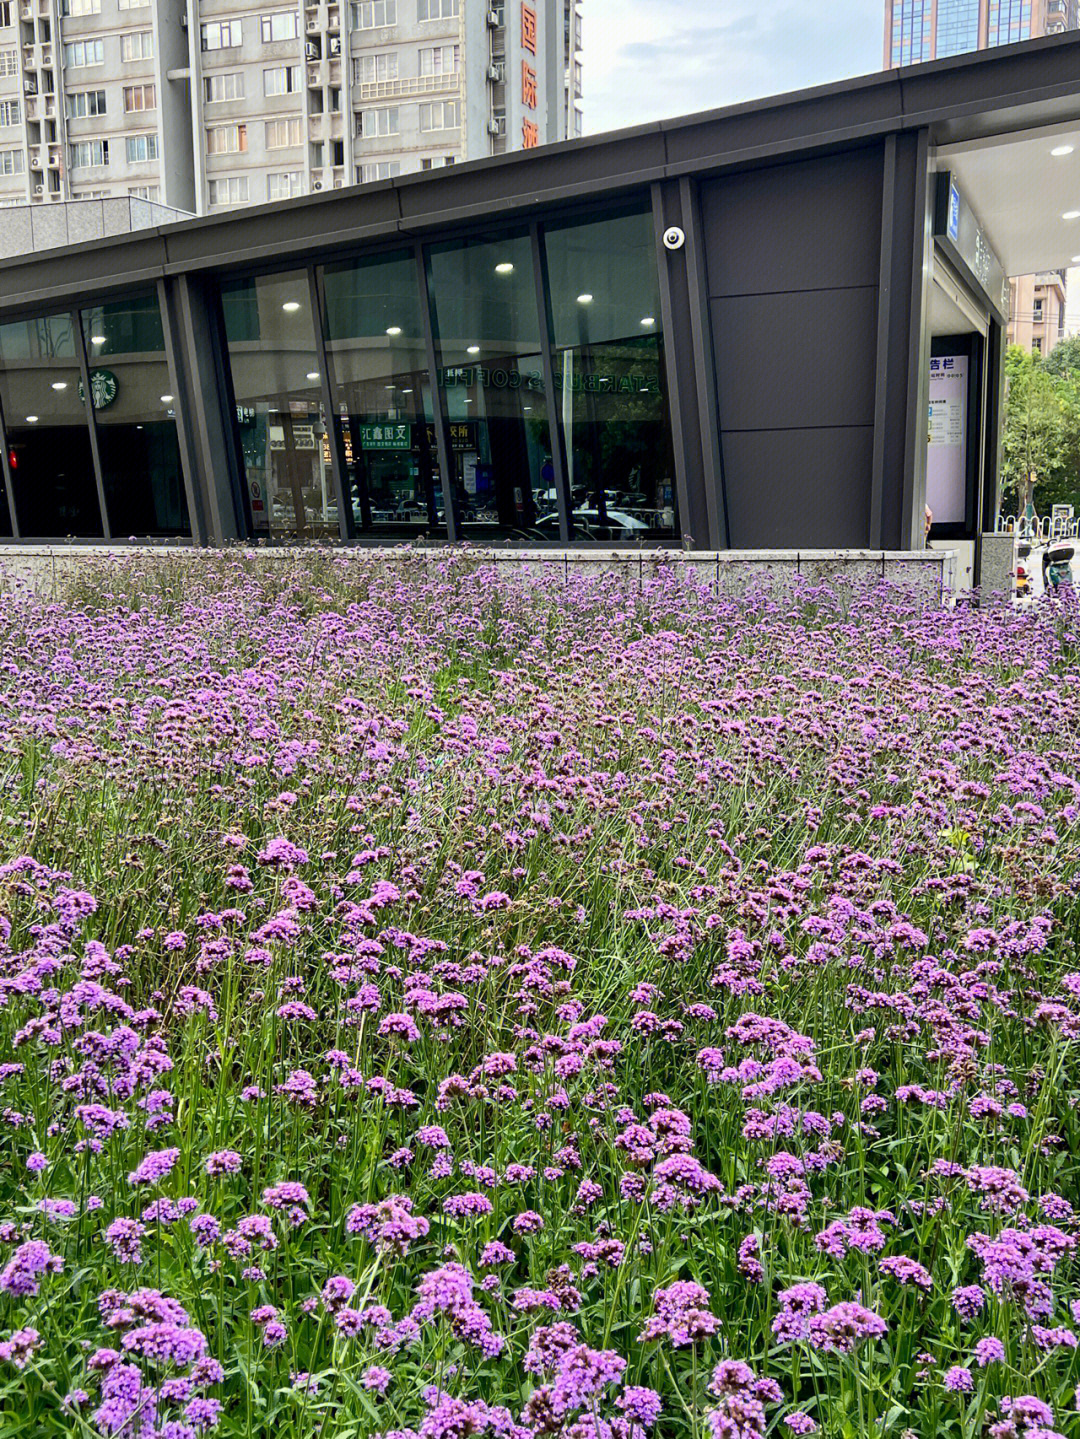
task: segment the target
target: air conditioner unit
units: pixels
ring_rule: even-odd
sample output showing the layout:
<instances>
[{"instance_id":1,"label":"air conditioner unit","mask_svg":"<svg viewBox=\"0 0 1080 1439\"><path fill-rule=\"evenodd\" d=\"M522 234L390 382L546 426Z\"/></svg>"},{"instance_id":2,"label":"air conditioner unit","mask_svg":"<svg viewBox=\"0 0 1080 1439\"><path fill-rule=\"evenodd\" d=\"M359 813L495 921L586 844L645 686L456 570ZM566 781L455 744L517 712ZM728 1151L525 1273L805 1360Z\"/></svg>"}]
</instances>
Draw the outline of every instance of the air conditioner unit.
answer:
<instances>
[{"instance_id":1,"label":"air conditioner unit","mask_svg":"<svg viewBox=\"0 0 1080 1439\"><path fill-rule=\"evenodd\" d=\"M60 158L57 156L50 156L48 163L49 168L59 168L60 164Z\"/></svg>"},{"instance_id":2,"label":"air conditioner unit","mask_svg":"<svg viewBox=\"0 0 1080 1439\"><path fill-rule=\"evenodd\" d=\"M498 28L501 22L499 12L495 10L489 10L487 13L487 25L491 28Z\"/></svg>"},{"instance_id":3,"label":"air conditioner unit","mask_svg":"<svg viewBox=\"0 0 1080 1439\"><path fill-rule=\"evenodd\" d=\"M34 186L33 193L36 195L42 195L44 191L44 188L42 184L38 184Z\"/></svg>"},{"instance_id":4,"label":"air conditioner unit","mask_svg":"<svg viewBox=\"0 0 1080 1439\"><path fill-rule=\"evenodd\" d=\"M331 36L329 39L329 54L332 56L338 56L341 52L341 40L339 36Z\"/></svg>"},{"instance_id":5,"label":"air conditioner unit","mask_svg":"<svg viewBox=\"0 0 1080 1439\"><path fill-rule=\"evenodd\" d=\"M314 180L312 183L312 191L321 191L323 187L323 182L320 180Z\"/></svg>"},{"instance_id":6,"label":"air conditioner unit","mask_svg":"<svg viewBox=\"0 0 1080 1439\"><path fill-rule=\"evenodd\" d=\"M181 13L180 18L180 27L187 30L188 24L188 19L186 11Z\"/></svg>"},{"instance_id":7,"label":"air conditioner unit","mask_svg":"<svg viewBox=\"0 0 1080 1439\"><path fill-rule=\"evenodd\" d=\"M487 70L487 76L490 81L495 82L501 82L504 77L504 73L503 66L499 64L491 64Z\"/></svg>"},{"instance_id":8,"label":"air conditioner unit","mask_svg":"<svg viewBox=\"0 0 1080 1439\"><path fill-rule=\"evenodd\" d=\"M318 60L320 57L320 50L318 45L309 41L305 47L306 58L309 60Z\"/></svg>"},{"instance_id":9,"label":"air conditioner unit","mask_svg":"<svg viewBox=\"0 0 1080 1439\"><path fill-rule=\"evenodd\" d=\"M41 157L35 156L31 158L31 169L41 169Z\"/></svg>"},{"instance_id":10,"label":"air conditioner unit","mask_svg":"<svg viewBox=\"0 0 1080 1439\"><path fill-rule=\"evenodd\" d=\"M488 121L487 128L488 132L492 135L499 135L503 133L503 125L498 121L493 119Z\"/></svg>"}]
</instances>

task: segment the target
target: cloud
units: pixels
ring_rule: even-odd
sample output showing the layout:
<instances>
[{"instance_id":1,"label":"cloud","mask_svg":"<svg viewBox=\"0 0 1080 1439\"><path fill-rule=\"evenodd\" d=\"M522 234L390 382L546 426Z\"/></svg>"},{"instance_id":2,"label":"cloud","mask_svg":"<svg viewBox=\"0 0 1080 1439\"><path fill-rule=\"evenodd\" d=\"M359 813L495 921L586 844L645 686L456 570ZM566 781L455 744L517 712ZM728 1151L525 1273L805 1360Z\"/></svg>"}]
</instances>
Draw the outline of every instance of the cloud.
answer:
<instances>
[{"instance_id":1,"label":"cloud","mask_svg":"<svg viewBox=\"0 0 1080 1439\"><path fill-rule=\"evenodd\" d=\"M707 8L697 0L583 0L585 130L590 133L633 125L663 117L690 113L879 70L882 62L883 4L854 0L808 0L802 5L732 0Z\"/></svg>"}]
</instances>

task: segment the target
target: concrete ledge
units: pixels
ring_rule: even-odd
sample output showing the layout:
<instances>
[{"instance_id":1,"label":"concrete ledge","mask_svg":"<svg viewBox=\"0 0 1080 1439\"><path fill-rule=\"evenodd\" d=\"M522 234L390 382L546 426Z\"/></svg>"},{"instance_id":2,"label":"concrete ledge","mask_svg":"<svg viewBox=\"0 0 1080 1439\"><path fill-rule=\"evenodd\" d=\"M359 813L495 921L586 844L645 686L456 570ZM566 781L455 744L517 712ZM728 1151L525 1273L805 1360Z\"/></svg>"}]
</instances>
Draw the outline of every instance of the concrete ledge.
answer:
<instances>
[{"instance_id":1,"label":"concrete ledge","mask_svg":"<svg viewBox=\"0 0 1080 1439\"><path fill-rule=\"evenodd\" d=\"M73 544L0 544L0 589L52 598L60 598L67 585L92 569L129 564L189 565L230 559L273 566L316 555L338 564L376 565L403 571L443 567L472 571L485 569L527 580L549 579L567 586L617 575L639 589L670 577L714 596L839 583L844 586L886 581L933 604L942 604L950 594L955 555L951 550L885 551L855 549L684 551L660 549L519 549L472 546L305 547L297 546L200 549L185 545L120 546Z\"/></svg>"}]
</instances>

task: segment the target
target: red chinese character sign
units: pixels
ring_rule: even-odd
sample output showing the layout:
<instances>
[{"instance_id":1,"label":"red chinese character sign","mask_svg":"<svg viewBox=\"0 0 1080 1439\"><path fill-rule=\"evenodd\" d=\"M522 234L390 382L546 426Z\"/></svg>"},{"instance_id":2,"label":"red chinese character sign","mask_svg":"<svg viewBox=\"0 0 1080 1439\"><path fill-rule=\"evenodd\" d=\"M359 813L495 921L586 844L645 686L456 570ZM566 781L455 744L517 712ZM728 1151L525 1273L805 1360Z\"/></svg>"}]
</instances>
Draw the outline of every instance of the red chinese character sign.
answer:
<instances>
[{"instance_id":1,"label":"red chinese character sign","mask_svg":"<svg viewBox=\"0 0 1080 1439\"><path fill-rule=\"evenodd\" d=\"M538 147L539 143L539 128L537 124L531 121L525 120L522 125L522 144L525 149Z\"/></svg>"},{"instance_id":2,"label":"red chinese character sign","mask_svg":"<svg viewBox=\"0 0 1080 1439\"><path fill-rule=\"evenodd\" d=\"M529 51L534 57L537 53L537 18L536 11L526 4L522 2L521 11L521 44L523 49Z\"/></svg>"},{"instance_id":3,"label":"red chinese character sign","mask_svg":"<svg viewBox=\"0 0 1080 1439\"><path fill-rule=\"evenodd\" d=\"M526 62L522 60L522 102L525 107L536 110L537 105L537 71Z\"/></svg>"}]
</instances>

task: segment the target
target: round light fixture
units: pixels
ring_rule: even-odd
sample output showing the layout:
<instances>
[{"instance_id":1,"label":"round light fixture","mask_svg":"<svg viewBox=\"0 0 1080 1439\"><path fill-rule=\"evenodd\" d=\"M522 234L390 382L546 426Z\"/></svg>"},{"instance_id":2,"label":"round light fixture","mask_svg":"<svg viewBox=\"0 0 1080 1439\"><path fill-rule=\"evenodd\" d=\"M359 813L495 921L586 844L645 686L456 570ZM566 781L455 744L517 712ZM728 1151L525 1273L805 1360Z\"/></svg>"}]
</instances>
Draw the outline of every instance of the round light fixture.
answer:
<instances>
[{"instance_id":1,"label":"round light fixture","mask_svg":"<svg viewBox=\"0 0 1080 1439\"><path fill-rule=\"evenodd\" d=\"M283 311L290 314L299 311L301 307L300 302L293 300L283 302L282 309Z\"/></svg>"},{"instance_id":2,"label":"round light fixture","mask_svg":"<svg viewBox=\"0 0 1080 1439\"><path fill-rule=\"evenodd\" d=\"M386 334L389 336L399 336L402 332L401 327L396 326L387 327Z\"/></svg>"},{"instance_id":3,"label":"round light fixture","mask_svg":"<svg viewBox=\"0 0 1080 1439\"><path fill-rule=\"evenodd\" d=\"M34 424L38 422L39 417L36 415L26 415L26 423Z\"/></svg>"},{"instance_id":4,"label":"round light fixture","mask_svg":"<svg viewBox=\"0 0 1080 1439\"><path fill-rule=\"evenodd\" d=\"M480 345L472 345L467 348L467 353L471 355L475 355L480 353Z\"/></svg>"},{"instance_id":5,"label":"round light fixture","mask_svg":"<svg viewBox=\"0 0 1080 1439\"><path fill-rule=\"evenodd\" d=\"M94 335L91 338L91 343L95 345L102 345L106 343L106 336Z\"/></svg>"},{"instance_id":6,"label":"round light fixture","mask_svg":"<svg viewBox=\"0 0 1080 1439\"><path fill-rule=\"evenodd\" d=\"M1073 153L1074 147L1071 145L1061 145L1052 149L1050 153L1052 157L1062 157Z\"/></svg>"},{"instance_id":7,"label":"round light fixture","mask_svg":"<svg viewBox=\"0 0 1080 1439\"><path fill-rule=\"evenodd\" d=\"M577 303L584 305L592 303L594 297L589 293L582 293L577 298Z\"/></svg>"},{"instance_id":8,"label":"round light fixture","mask_svg":"<svg viewBox=\"0 0 1080 1439\"><path fill-rule=\"evenodd\" d=\"M649 327L654 326L656 322L655 318L651 316L647 316L642 318L640 322L642 326Z\"/></svg>"},{"instance_id":9,"label":"round light fixture","mask_svg":"<svg viewBox=\"0 0 1080 1439\"><path fill-rule=\"evenodd\" d=\"M512 273L515 269L513 262L500 262L495 267L495 273L504 275Z\"/></svg>"},{"instance_id":10,"label":"round light fixture","mask_svg":"<svg viewBox=\"0 0 1080 1439\"><path fill-rule=\"evenodd\" d=\"M170 394L164 394L160 396L161 402L165 404L172 404L174 397Z\"/></svg>"},{"instance_id":11,"label":"round light fixture","mask_svg":"<svg viewBox=\"0 0 1080 1439\"><path fill-rule=\"evenodd\" d=\"M406 388L400 392L404 395L413 394L413 389L411 388Z\"/></svg>"},{"instance_id":12,"label":"round light fixture","mask_svg":"<svg viewBox=\"0 0 1080 1439\"><path fill-rule=\"evenodd\" d=\"M319 372L311 371L313 372L307 372L306 379L310 381L317 381L319 378Z\"/></svg>"},{"instance_id":13,"label":"round light fixture","mask_svg":"<svg viewBox=\"0 0 1080 1439\"><path fill-rule=\"evenodd\" d=\"M59 381L51 383L51 388L55 391L64 391L67 387L67 382Z\"/></svg>"},{"instance_id":14,"label":"round light fixture","mask_svg":"<svg viewBox=\"0 0 1080 1439\"><path fill-rule=\"evenodd\" d=\"M1071 263L1075 265L1080 265L1080 254L1075 256L1071 257Z\"/></svg>"},{"instance_id":15,"label":"round light fixture","mask_svg":"<svg viewBox=\"0 0 1080 1439\"><path fill-rule=\"evenodd\" d=\"M1071 221L1080 218L1080 210L1073 210L1063 213L1062 218L1067 221Z\"/></svg>"}]
</instances>

